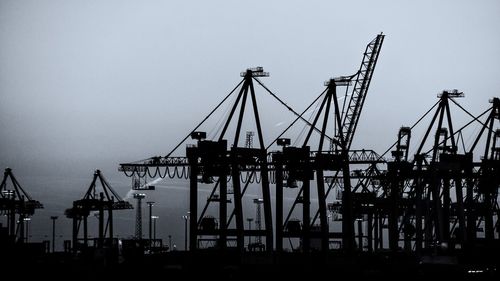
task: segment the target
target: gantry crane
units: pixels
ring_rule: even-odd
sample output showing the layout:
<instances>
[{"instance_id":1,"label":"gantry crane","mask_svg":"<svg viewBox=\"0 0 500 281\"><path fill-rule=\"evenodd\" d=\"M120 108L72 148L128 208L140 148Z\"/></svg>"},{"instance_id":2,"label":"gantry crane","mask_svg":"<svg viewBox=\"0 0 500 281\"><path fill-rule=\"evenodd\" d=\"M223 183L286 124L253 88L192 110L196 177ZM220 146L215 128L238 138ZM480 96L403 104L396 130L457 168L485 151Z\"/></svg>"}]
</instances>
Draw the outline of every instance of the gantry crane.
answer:
<instances>
[{"instance_id":1,"label":"gantry crane","mask_svg":"<svg viewBox=\"0 0 500 281\"><path fill-rule=\"evenodd\" d=\"M475 239L478 231L477 224L472 222L478 217L482 217L484 221L484 235L487 245L491 245L496 240L500 240L500 209L498 201L498 197L500 186L500 99L496 97L489 101L492 105L488 111L487 117L468 154L472 154L480 140L486 135L486 141L482 155L480 164L476 164L478 179L476 198L472 198L471 194L473 191L468 190L466 205L469 210L467 217L467 240L469 248L473 248Z\"/></svg>"},{"instance_id":2,"label":"gantry crane","mask_svg":"<svg viewBox=\"0 0 500 281\"><path fill-rule=\"evenodd\" d=\"M77 200L73 202L73 206L65 211L65 215L69 218L73 220L72 239L72 247L74 254L89 247L88 222L88 218L93 212L97 212L98 226L98 233L97 238L93 240L95 249L104 247L117 248L117 244L113 236L113 210L133 209L133 206L128 202L123 200L113 189L103 176L100 170L95 170L91 183L82 199ZM79 238L80 228L83 221L83 238ZM105 224L105 212L107 212L107 219ZM100 183L101 188L98 187Z\"/></svg>"},{"instance_id":3,"label":"gantry crane","mask_svg":"<svg viewBox=\"0 0 500 281\"><path fill-rule=\"evenodd\" d=\"M306 252L310 251L310 240L312 234L321 240L321 249L326 252L329 248L329 238L335 238L342 237L342 247L349 251L354 248L353 210L352 191L350 171L350 163L361 164L361 161L351 161L351 156L366 151L349 151L370 83L381 48L385 36L380 34L367 45L360 68L354 75L335 78L325 82L326 89L320 96L320 105L303 143L302 147L295 147L285 146L281 153L275 154L277 164L280 175L276 185L277 193L277 249L282 250L282 237L300 237L302 250ZM333 177L328 177L330 183L338 182L338 178L342 178L342 233L338 235L329 231L327 211L327 197L332 187L325 188L325 171L330 171L334 173ZM288 183L302 182L302 185L290 210L282 225L282 186L283 171L288 173ZM311 224L310 215L310 182L314 177L315 173L318 198L318 211ZM297 227L289 224L292 212L297 204L302 204L302 220L301 231L295 231ZM309 143L313 132L322 116L322 122L318 146L316 151L310 151ZM346 87L346 100L349 93L349 87L354 83L349 102L345 102L341 109L337 92L337 87ZM330 149L324 147L330 118L333 125L333 134L334 138L330 139ZM310 231L318 215L320 220L320 231ZM370 163L375 164L381 161L381 157L375 157Z\"/></svg>"},{"instance_id":4,"label":"gantry crane","mask_svg":"<svg viewBox=\"0 0 500 281\"><path fill-rule=\"evenodd\" d=\"M267 157L267 148L265 147L254 86L254 80L261 84L257 78L269 76L268 72L264 72L262 66L248 69L240 74L243 79L203 121L197 126L165 157L153 157L144 161L121 164L119 169L130 176L134 175L156 177L182 177L190 179L190 249L194 251L199 248L199 242L207 236L215 237L217 247L224 250L228 245L228 237L236 237L236 246L242 252L244 248L244 236L265 236L266 247L270 252L273 248L273 239L272 220ZM243 197L249 185L255 181L259 182L263 201L264 221L262 230L244 230L244 217L242 203ZM219 135L213 140L206 140L206 133L197 130L238 88L239 90L234 103ZM241 146L239 142L245 109L248 99L253 111L253 117L257 130L256 135L258 143L257 148ZM203 210L198 213L198 187L200 183L206 185L211 185L212 191ZM170 155L189 137L197 141L197 145L188 147L186 151L187 157L171 157ZM229 126L236 118L236 129L232 138L232 145L229 150L227 143ZM214 204L218 205L219 212L217 217L206 215L207 207ZM232 190L228 189L227 184L229 180L232 184ZM233 203L233 210L228 210L229 203ZM235 219L234 229L231 223Z\"/></svg>"},{"instance_id":5,"label":"gantry crane","mask_svg":"<svg viewBox=\"0 0 500 281\"><path fill-rule=\"evenodd\" d=\"M472 115L455 100L465 95L457 90L446 90L438 95L439 101L411 127L401 127L393 154L394 160L387 163L387 171L377 178L381 181L383 192L376 204L382 217L387 219L389 248L393 251L399 251L403 240L403 250L423 255L431 251L451 252L459 249L467 251L482 249L484 256L490 256L493 250L498 248L494 242L498 240L498 190L500 186L498 149L500 103L498 98L492 99L492 107L478 116ZM408 158L409 152L411 130L417 124L434 109L431 121L412 159ZM463 143L463 152L459 152L457 139L467 127L475 123L481 123L481 130L468 150ZM450 105L454 105L472 117L471 121L457 130L451 115ZM487 135L484 153L480 153L481 161L477 162L474 157L474 151L483 135ZM483 122L479 118L487 114L487 119ZM484 238L477 238L480 232L484 232ZM431 132L434 132L434 138L429 142ZM484 229L480 227L484 222Z\"/></svg>"},{"instance_id":6,"label":"gantry crane","mask_svg":"<svg viewBox=\"0 0 500 281\"><path fill-rule=\"evenodd\" d=\"M267 152L264 142L253 81L258 77L268 77L268 73L263 71L262 67L248 69L240 74L243 78L241 87L220 134L215 141L205 140L205 133L193 133L192 137L199 140L196 147L188 147L186 152L191 170L190 179L190 210L191 216L190 249L196 249L198 245L198 236L205 235L217 236L217 246L222 249L227 248L228 236L236 236L236 247L242 252L244 248L244 236L266 236L266 246L268 250L273 250L273 234L272 225L271 202L268 173ZM264 230L245 230L244 223L243 197L251 181L250 177L259 177L263 197L264 217ZM258 148L252 148L239 145L242 124L248 96L251 100L254 120L257 130ZM197 208L198 174L206 185L214 182L214 187L199 218ZM204 216L210 202L219 204L218 228L213 229L214 224L206 222L215 218ZM226 133L238 107L240 108L232 145L229 151L227 147ZM227 182L229 177L231 178L233 198L228 198ZM233 202L234 209L229 216L227 207L229 202ZM241 179L241 173L250 174L242 183ZM231 221L235 217L235 228L230 229Z\"/></svg>"},{"instance_id":7,"label":"gantry crane","mask_svg":"<svg viewBox=\"0 0 500 281\"><path fill-rule=\"evenodd\" d=\"M10 236L15 238L20 243L24 243L25 239L25 230L24 232L25 219L27 219L34 215L36 209L40 209L44 207L39 201L32 199L30 195L22 188L10 168L6 168L4 172L4 176L0 185L0 213L7 216L7 231Z\"/></svg>"}]
</instances>

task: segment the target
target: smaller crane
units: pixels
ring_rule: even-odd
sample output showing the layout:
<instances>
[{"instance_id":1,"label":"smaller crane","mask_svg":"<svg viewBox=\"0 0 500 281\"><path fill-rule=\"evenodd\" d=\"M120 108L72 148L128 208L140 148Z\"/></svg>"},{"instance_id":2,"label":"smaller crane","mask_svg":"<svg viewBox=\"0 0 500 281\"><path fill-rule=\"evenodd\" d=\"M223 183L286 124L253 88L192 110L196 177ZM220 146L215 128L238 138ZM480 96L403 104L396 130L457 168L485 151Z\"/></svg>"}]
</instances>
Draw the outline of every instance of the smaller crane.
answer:
<instances>
[{"instance_id":1,"label":"smaller crane","mask_svg":"<svg viewBox=\"0 0 500 281\"><path fill-rule=\"evenodd\" d=\"M100 170L96 170L93 175L93 179L83 198L73 202L73 207L66 210L65 215L69 218L73 219L73 252L75 253L88 247L88 216L93 212L97 212L99 221L98 228L98 237L96 243L97 248L103 248L105 243L111 243L113 236L113 210L133 209L133 207L129 202L125 201L116 193L103 176ZM80 243L82 239L79 238L79 232L82 221L83 221L83 244ZM107 224L104 223L105 211L108 211ZM98 190L98 183L101 183L101 191ZM105 239L108 233L110 239Z\"/></svg>"},{"instance_id":2,"label":"smaller crane","mask_svg":"<svg viewBox=\"0 0 500 281\"><path fill-rule=\"evenodd\" d=\"M23 189L15 177L10 168L6 168L4 172L4 176L0 186L0 214L3 214L7 216L7 230L10 236L17 237L17 241L23 243L25 240L24 222L29 220L30 217L34 214L36 209L42 209L43 205L39 201L32 199L30 195ZM12 186L10 189L8 183L10 178L10 180ZM16 226L16 221L17 223L17 229Z\"/></svg>"}]
</instances>

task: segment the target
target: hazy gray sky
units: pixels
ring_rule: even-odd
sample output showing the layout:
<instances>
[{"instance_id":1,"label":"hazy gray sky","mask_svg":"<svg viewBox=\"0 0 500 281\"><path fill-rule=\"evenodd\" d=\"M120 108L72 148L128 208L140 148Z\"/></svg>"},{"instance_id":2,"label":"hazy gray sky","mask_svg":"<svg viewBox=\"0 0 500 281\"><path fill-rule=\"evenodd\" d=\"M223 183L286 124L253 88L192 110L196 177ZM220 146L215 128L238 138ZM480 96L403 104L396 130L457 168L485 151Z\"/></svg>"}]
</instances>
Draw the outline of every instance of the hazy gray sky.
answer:
<instances>
[{"instance_id":1,"label":"hazy gray sky","mask_svg":"<svg viewBox=\"0 0 500 281\"><path fill-rule=\"evenodd\" d=\"M456 88L465 92L466 98L460 102L475 114L486 108L490 97L499 95L500 83L500 5L498 1L183 1L15 1L1 0L0 6L0 164L20 170L35 168L39 171L80 170L85 174L93 167L109 167L114 173L118 162L135 160L166 153L240 80L239 72L248 67L261 66L272 75L262 81L299 111L323 90L323 82L332 76L351 74L357 70L366 44L380 32L387 34L367 99L354 144L359 147L385 149L395 137L399 126L412 123L436 101L436 94L443 89ZM263 105L262 116L272 116L272 108ZM275 124L264 124L264 131Z\"/></svg>"}]
</instances>

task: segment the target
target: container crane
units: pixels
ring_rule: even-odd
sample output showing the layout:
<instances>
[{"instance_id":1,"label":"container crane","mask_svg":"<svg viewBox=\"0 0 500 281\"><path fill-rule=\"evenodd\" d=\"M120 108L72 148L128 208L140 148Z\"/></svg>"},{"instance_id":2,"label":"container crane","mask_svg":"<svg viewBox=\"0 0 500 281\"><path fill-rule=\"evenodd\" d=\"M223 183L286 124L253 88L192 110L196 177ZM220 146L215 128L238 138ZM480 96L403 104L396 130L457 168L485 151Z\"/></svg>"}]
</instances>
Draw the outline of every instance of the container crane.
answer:
<instances>
[{"instance_id":1,"label":"container crane","mask_svg":"<svg viewBox=\"0 0 500 281\"><path fill-rule=\"evenodd\" d=\"M20 185L10 168L6 168L4 172L4 176L0 185L0 214L5 214L7 217L7 224L8 234L12 237L16 237L18 242L22 243L25 241L24 220L30 217L34 214L36 209L42 209L43 205L38 201L33 199ZM12 188L8 183L10 178ZM16 226L16 221L18 222L17 227Z\"/></svg>"},{"instance_id":2,"label":"container crane","mask_svg":"<svg viewBox=\"0 0 500 281\"><path fill-rule=\"evenodd\" d=\"M123 200L113 189L103 176L100 170L96 170L90 185L82 199L73 202L73 206L65 211L65 215L69 218L73 220L73 229L72 233L73 247L73 252L76 253L80 250L84 250L89 246L88 231L88 216L93 212L98 212L98 237L94 242L94 248L102 248L106 246L113 248L117 247L117 243L115 243L113 233L113 210L133 209L133 206L128 202ZM83 220L83 239L79 238L80 227ZM107 220L105 224L105 210L107 213ZM99 182L101 186L99 191Z\"/></svg>"},{"instance_id":3,"label":"container crane","mask_svg":"<svg viewBox=\"0 0 500 281\"><path fill-rule=\"evenodd\" d=\"M384 34L380 34L367 45L360 68L354 75L333 78L325 82L326 89L322 94L319 108L314 118L304 141L302 147L283 147L282 153L276 156L276 161L288 171L288 182L301 181L302 185L283 225L279 222L282 218L281 210L277 210L277 228L287 228L292 213L298 204L302 204L302 231L294 233L280 229L277 233L278 248L282 247L281 240L283 235L290 237L301 237L302 251L309 251L312 234L321 238L321 250L326 251L329 247L329 237L335 234L330 235L327 218L327 206L326 201L332 185L325 189L325 179L324 171L334 171L334 178L328 177L330 182L336 182L338 177L343 179L343 190L342 207L343 211L342 232L343 247L348 250L352 250L354 233L353 226L353 200L351 195L350 162L353 153L349 151L363 105L384 38ZM310 182L314 177L316 172L318 201L319 209L311 224L310 213ZM346 99L348 94L348 88L354 83L349 103L344 102L341 110L338 100L337 87L346 87ZM334 124L334 137L331 141L331 147L329 151L324 149L325 140L327 135L327 125L331 117ZM321 123L319 144L316 151L310 151L311 136L318 123ZM320 222L320 233L313 233L313 224L319 216ZM277 196L277 209L282 207L281 194ZM281 182L277 179L277 191L281 190L283 187ZM376 157L370 164L375 165L382 158Z\"/></svg>"}]
</instances>

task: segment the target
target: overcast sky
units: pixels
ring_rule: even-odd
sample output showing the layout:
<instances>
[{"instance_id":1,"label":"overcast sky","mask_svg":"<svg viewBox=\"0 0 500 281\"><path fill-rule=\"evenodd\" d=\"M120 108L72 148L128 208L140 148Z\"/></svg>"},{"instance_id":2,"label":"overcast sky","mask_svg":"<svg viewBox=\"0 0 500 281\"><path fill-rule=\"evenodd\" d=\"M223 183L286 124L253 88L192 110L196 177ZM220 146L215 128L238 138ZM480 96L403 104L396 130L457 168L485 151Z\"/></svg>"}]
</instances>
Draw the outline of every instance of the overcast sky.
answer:
<instances>
[{"instance_id":1,"label":"overcast sky","mask_svg":"<svg viewBox=\"0 0 500 281\"><path fill-rule=\"evenodd\" d=\"M357 131L356 146L384 150L394 139L400 125L410 125L436 101L436 94L442 90L456 88L465 92L466 98L459 101L475 114L489 107L488 99L500 93L500 5L498 1L174 1L17 1L0 0L0 165L42 173L72 170L87 174L91 167L109 167L114 173L118 163L165 154L240 81L239 72L248 67L261 66L272 75L261 80L299 112L323 90L323 82L330 77L354 73L358 68L366 44L381 32L387 34ZM262 116L272 116L272 107L263 105ZM267 129L284 120L277 119L263 125L265 133Z\"/></svg>"}]
</instances>

